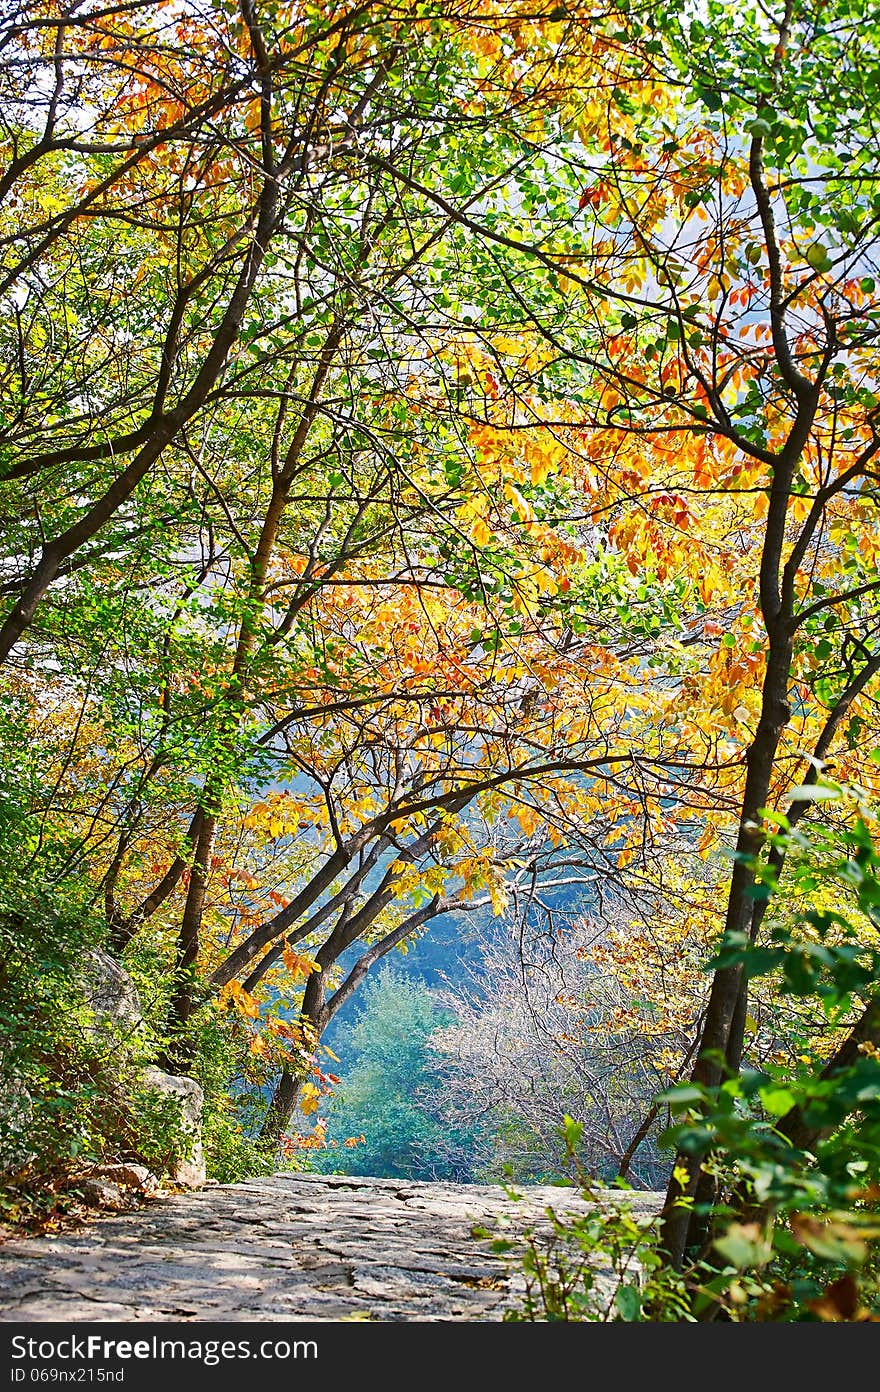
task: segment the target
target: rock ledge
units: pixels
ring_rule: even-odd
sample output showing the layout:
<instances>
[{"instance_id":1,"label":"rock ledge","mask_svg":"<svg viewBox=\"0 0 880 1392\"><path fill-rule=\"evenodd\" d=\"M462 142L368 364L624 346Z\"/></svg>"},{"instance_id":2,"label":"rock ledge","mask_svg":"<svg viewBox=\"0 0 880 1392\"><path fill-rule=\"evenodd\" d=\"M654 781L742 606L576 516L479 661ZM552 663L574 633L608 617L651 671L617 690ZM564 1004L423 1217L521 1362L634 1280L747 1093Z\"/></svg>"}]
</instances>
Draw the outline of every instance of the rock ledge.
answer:
<instances>
[{"instance_id":1,"label":"rock ledge","mask_svg":"<svg viewBox=\"0 0 880 1392\"><path fill-rule=\"evenodd\" d=\"M291 1173L149 1201L148 1207L99 1219L81 1232L54 1237L10 1240L0 1247L0 1321L337 1321L341 1320L426 1321L499 1320L520 1295L517 1279L486 1241L471 1236L474 1224L493 1229L499 1219L508 1219L507 1237L540 1220L549 1204L558 1212L583 1211L587 1206L574 1190L549 1186L523 1186L521 1201L512 1200L502 1186L435 1183ZM633 1208L647 1219L660 1208L660 1194L639 1193L627 1196Z\"/></svg>"}]
</instances>

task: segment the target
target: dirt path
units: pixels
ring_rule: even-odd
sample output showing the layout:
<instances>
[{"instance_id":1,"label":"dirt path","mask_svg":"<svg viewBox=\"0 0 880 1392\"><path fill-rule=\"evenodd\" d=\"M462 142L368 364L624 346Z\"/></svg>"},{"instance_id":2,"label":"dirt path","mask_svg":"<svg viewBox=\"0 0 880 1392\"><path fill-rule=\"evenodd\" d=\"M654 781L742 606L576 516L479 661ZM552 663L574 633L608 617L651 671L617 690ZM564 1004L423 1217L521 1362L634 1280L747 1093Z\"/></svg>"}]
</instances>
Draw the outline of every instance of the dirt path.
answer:
<instances>
[{"instance_id":1,"label":"dirt path","mask_svg":"<svg viewBox=\"0 0 880 1392\"><path fill-rule=\"evenodd\" d=\"M521 1201L513 1201L502 1187L294 1174L280 1175L153 1201L139 1211L102 1217L83 1231L44 1238L14 1239L0 1246L0 1321L239 1321L258 1320L497 1321L522 1292L520 1283L486 1241L471 1236L475 1223L494 1229L499 1217L511 1220L505 1236L541 1220L550 1202L559 1213L583 1209L584 1203L570 1190L540 1186L525 1186ZM659 1207L661 1195L642 1193L631 1196L633 1207L648 1216Z\"/></svg>"}]
</instances>

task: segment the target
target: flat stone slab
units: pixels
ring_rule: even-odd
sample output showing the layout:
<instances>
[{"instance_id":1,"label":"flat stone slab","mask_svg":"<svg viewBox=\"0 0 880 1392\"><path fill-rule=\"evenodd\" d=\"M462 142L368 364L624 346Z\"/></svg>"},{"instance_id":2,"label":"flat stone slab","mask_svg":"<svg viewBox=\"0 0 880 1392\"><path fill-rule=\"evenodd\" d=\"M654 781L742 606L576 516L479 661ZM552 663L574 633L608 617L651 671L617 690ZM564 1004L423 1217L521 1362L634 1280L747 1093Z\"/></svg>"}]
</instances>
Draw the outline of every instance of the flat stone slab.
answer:
<instances>
[{"instance_id":1,"label":"flat stone slab","mask_svg":"<svg viewBox=\"0 0 880 1392\"><path fill-rule=\"evenodd\" d=\"M155 1198L137 1211L100 1217L81 1231L42 1238L13 1238L0 1245L0 1321L425 1321L500 1320L522 1295L521 1277L492 1249L490 1240L473 1237L475 1224L515 1240L527 1227L547 1228L546 1207L560 1214L582 1212L591 1206L572 1187L518 1186L518 1201L498 1185L463 1185L342 1176L284 1173L232 1185L212 1186L191 1194ZM630 1191L625 1201L647 1220L660 1209L662 1195ZM608 1191L619 1203L621 1191Z\"/></svg>"}]
</instances>

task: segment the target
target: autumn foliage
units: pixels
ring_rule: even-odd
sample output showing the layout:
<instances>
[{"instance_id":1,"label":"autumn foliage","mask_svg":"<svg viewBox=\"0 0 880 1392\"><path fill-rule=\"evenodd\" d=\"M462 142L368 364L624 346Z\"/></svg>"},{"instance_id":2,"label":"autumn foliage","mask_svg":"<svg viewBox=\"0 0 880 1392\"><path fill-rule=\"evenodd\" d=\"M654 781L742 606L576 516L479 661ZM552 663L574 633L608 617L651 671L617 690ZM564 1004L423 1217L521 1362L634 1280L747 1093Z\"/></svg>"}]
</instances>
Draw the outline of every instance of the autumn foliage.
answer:
<instances>
[{"instance_id":1,"label":"autumn foliage","mask_svg":"<svg viewBox=\"0 0 880 1392\"><path fill-rule=\"evenodd\" d=\"M778 831L846 829L878 793L878 324L876 152L869 114L880 71L876 27L864 5L786 0L768 10L580 4L270 5L254 0L63 7L49 0L11 13L0 39L0 346L2 571L2 820L22 880L2 905L11 922L40 896L74 902L88 933L155 981L156 1057L224 1093L234 1074L269 1099L260 1123L263 1150L321 1145L321 1105L339 1080L321 1036L376 964L451 913L532 921L555 883L583 885L591 970L607 981L603 1041L642 1039L655 1079L695 1087L705 1107L746 1066L780 1066L799 1056L773 987L748 965L771 927L763 885L784 888L793 853ZM708 1150L688 1142L671 1167L662 1249L675 1269L711 1239L706 1216L723 1191ZM795 1010L829 1070L880 1043L872 985L864 980L820 1026L802 1001ZM625 1139L647 1136L659 1107L648 1094ZM591 1035L576 1001L568 1041L588 1051Z\"/></svg>"}]
</instances>

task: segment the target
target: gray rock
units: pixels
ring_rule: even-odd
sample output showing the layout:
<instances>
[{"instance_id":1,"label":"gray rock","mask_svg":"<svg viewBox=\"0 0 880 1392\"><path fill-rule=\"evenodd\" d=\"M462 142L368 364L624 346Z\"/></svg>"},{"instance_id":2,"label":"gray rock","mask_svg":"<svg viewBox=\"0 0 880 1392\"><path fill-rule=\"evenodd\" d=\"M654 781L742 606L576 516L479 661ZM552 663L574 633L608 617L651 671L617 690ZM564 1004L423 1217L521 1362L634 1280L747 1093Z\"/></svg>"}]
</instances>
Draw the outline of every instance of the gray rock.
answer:
<instances>
[{"instance_id":1,"label":"gray rock","mask_svg":"<svg viewBox=\"0 0 880 1392\"><path fill-rule=\"evenodd\" d=\"M170 1176L173 1182L187 1188L200 1188L207 1177L201 1137L201 1118L203 1102L203 1091L196 1081L188 1077L168 1074L154 1067L143 1069L142 1077L149 1087L178 1100L180 1109L181 1129L190 1142L190 1152L187 1158L179 1162L175 1170Z\"/></svg>"},{"instance_id":2,"label":"gray rock","mask_svg":"<svg viewBox=\"0 0 880 1392\"><path fill-rule=\"evenodd\" d=\"M125 1196L119 1186L106 1180L91 1177L80 1182L77 1187L86 1203L97 1208L119 1210L125 1207Z\"/></svg>"},{"instance_id":3,"label":"gray rock","mask_svg":"<svg viewBox=\"0 0 880 1392\"><path fill-rule=\"evenodd\" d=\"M143 1024L143 1011L136 987L127 972L108 954L100 949L94 949L86 954L80 973L83 994L98 1019L98 1025L114 1027L127 1035L136 1033Z\"/></svg>"},{"instance_id":4,"label":"gray rock","mask_svg":"<svg viewBox=\"0 0 880 1392\"><path fill-rule=\"evenodd\" d=\"M108 1180L112 1184L135 1190L144 1195L154 1196L162 1189L159 1181L146 1166L132 1163L113 1163L100 1166L90 1178L101 1180Z\"/></svg>"},{"instance_id":5,"label":"gray rock","mask_svg":"<svg viewBox=\"0 0 880 1392\"><path fill-rule=\"evenodd\" d=\"M36 1157L29 1144L29 1135L34 1106L32 1097L15 1078L0 1079L0 1174L10 1174L22 1169Z\"/></svg>"}]
</instances>

